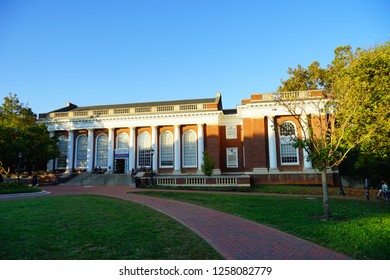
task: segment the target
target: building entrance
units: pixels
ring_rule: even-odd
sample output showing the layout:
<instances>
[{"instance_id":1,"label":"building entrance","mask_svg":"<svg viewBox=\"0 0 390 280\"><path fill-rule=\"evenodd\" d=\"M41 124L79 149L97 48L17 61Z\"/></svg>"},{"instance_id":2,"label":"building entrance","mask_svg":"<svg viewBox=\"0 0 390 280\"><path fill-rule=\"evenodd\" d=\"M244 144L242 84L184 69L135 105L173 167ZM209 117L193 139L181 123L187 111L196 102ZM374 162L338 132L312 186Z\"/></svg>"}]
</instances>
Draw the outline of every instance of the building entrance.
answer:
<instances>
[{"instance_id":1,"label":"building entrance","mask_svg":"<svg viewBox=\"0 0 390 280\"><path fill-rule=\"evenodd\" d=\"M124 174L125 172L125 159L115 159L115 169L114 169L116 174Z\"/></svg>"}]
</instances>

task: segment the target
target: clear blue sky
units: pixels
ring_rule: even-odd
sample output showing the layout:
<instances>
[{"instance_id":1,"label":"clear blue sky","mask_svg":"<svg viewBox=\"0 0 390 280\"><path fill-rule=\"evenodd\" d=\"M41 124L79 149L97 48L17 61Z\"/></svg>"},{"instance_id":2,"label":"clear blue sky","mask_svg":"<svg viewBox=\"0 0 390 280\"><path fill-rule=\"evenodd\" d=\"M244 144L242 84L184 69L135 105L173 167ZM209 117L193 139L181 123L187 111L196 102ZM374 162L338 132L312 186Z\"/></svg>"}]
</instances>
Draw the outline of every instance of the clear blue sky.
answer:
<instances>
[{"instance_id":1,"label":"clear blue sky","mask_svg":"<svg viewBox=\"0 0 390 280\"><path fill-rule=\"evenodd\" d=\"M11 92L17 94L21 102L26 103L36 113L43 113L65 106L66 102L72 102L80 106L214 97L218 91L222 92L224 108L233 108L251 94L275 91L280 84L280 78L287 78L287 67L305 66L316 60L324 67L332 61L334 48L349 44L353 47L368 48L390 40L390 0L346 1L309 1L185 0L122 0L91 1L75 0L0 0L0 97L5 97Z\"/></svg>"}]
</instances>

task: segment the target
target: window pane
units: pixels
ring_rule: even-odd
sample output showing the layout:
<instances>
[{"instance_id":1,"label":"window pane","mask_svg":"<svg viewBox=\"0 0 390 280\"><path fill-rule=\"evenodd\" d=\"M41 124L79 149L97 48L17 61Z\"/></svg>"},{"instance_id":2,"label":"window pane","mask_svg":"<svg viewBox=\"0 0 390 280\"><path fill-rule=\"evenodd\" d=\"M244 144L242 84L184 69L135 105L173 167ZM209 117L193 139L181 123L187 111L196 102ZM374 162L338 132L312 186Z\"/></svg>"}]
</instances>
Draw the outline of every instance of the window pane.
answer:
<instances>
[{"instance_id":1,"label":"window pane","mask_svg":"<svg viewBox=\"0 0 390 280\"><path fill-rule=\"evenodd\" d=\"M97 154L96 161L96 166L99 167L107 168L108 164L108 140L107 135L103 134L102 134L98 136L97 141L96 156Z\"/></svg>"},{"instance_id":2,"label":"window pane","mask_svg":"<svg viewBox=\"0 0 390 280\"><path fill-rule=\"evenodd\" d=\"M138 166L141 167L150 167L151 161L150 150L151 152L150 135L146 132L144 132L139 135L138 140Z\"/></svg>"},{"instance_id":3,"label":"window pane","mask_svg":"<svg viewBox=\"0 0 390 280\"><path fill-rule=\"evenodd\" d=\"M68 140L67 137L62 135L62 136L59 137L58 146L60 154L56 161L57 166L57 169L66 169L67 163L68 144Z\"/></svg>"},{"instance_id":4,"label":"window pane","mask_svg":"<svg viewBox=\"0 0 390 280\"><path fill-rule=\"evenodd\" d=\"M76 160L76 167L81 168L86 168L87 166L87 157L88 141L87 137L84 135L82 135L77 138L76 147L76 155L77 153Z\"/></svg>"},{"instance_id":5,"label":"window pane","mask_svg":"<svg viewBox=\"0 0 390 280\"><path fill-rule=\"evenodd\" d=\"M173 165L173 138L172 133L167 131L161 134L160 153L160 166L163 167L172 167Z\"/></svg>"},{"instance_id":6,"label":"window pane","mask_svg":"<svg viewBox=\"0 0 390 280\"><path fill-rule=\"evenodd\" d=\"M117 148L124 148L128 149L129 147L129 138L127 134L128 133L120 133L117 138Z\"/></svg>"},{"instance_id":7,"label":"window pane","mask_svg":"<svg viewBox=\"0 0 390 280\"><path fill-rule=\"evenodd\" d=\"M238 167L238 157L237 148L228 148L227 151L227 167L233 168L234 167Z\"/></svg>"},{"instance_id":8,"label":"window pane","mask_svg":"<svg viewBox=\"0 0 390 280\"><path fill-rule=\"evenodd\" d=\"M197 165L197 144L196 133L191 130L186 132L185 133L183 137L184 138L183 143L183 166L186 167L196 167Z\"/></svg>"}]
</instances>

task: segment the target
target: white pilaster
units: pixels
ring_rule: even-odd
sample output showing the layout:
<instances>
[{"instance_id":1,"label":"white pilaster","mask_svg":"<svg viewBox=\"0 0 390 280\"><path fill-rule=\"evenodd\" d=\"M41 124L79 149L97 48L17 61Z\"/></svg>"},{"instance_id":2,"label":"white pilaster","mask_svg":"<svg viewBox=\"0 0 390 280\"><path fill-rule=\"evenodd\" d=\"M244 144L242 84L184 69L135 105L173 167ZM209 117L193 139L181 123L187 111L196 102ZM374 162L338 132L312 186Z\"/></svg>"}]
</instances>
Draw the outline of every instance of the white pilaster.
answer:
<instances>
[{"instance_id":1,"label":"white pilaster","mask_svg":"<svg viewBox=\"0 0 390 280\"><path fill-rule=\"evenodd\" d=\"M136 152L135 143L135 127L130 127L129 148L129 171L130 173L133 168L135 169L135 150Z\"/></svg>"},{"instance_id":2,"label":"white pilaster","mask_svg":"<svg viewBox=\"0 0 390 280\"><path fill-rule=\"evenodd\" d=\"M47 171L49 172L53 172L54 166L54 160L52 159L48 161L47 166ZM50 131L49 136L50 134L50 138L54 137L55 136L55 132L54 131Z\"/></svg>"},{"instance_id":3,"label":"white pilaster","mask_svg":"<svg viewBox=\"0 0 390 280\"><path fill-rule=\"evenodd\" d=\"M274 116L268 116L267 118L268 132L268 141L269 161L269 167L270 171L273 170L277 170L277 153L276 144L275 131L274 120Z\"/></svg>"},{"instance_id":4,"label":"white pilaster","mask_svg":"<svg viewBox=\"0 0 390 280\"><path fill-rule=\"evenodd\" d=\"M203 165L203 161L204 143L204 133L203 124L198 124L198 173L202 173L201 166Z\"/></svg>"},{"instance_id":5,"label":"white pilaster","mask_svg":"<svg viewBox=\"0 0 390 280\"><path fill-rule=\"evenodd\" d=\"M152 149L154 150L153 161L153 171L156 172L157 172L158 168L158 155L157 138L157 126L152 126Z\"/></svg>"},{"instance_id":6,"label":"white pilaster","mask_svg":"<svg viewBox=\"0 0 390 280\"><path fill-rule=\"evenodd\" d=\"M93 148L94 144L94 129L88 129L88 138L87 155L87 172L92 172L93 170L93 166L94 152Z\"/></svg>"},{"instance_id":7,"label":"white pilaster","mask_svg":"<svg viewBox=\"0 0 390 280\"><path fill-rule=\"evenodd\" d=\"M73 163L74 145L74 131L72 130L69 131L68 142L68 147L67 160L66 173L72 173L73 169Z\"/></svg>"},{"instance_id":8,"label":"white pilaster","mask_svg":"<svg viewBox=\"0 0 390 280\"><path fill-rule=\"evenodd\" d=\"M303 139L307 139L308 137L308 130L307 126L308 120L306 115L303 115L302 118L303 118L302 125L302 137ZM308 154L306 150L307 149L303 149L304 165L304 170L312 171L313 168L312 163L311 161L307 161L308 155Z\"/></svg>"},{"instance_id":9,"label":"white pilaster","mask_svg":"<svg viewBox=\"0 0 390 280\"><path fill-rule=\"evenodd\" d=\"M181 140L180 129L180 125L175 125L174 128L174 172L172 173L176 174L180 174L181 172L181 143L180 138Z\"/></svg>"},{"instance_id":10,"label":"white pilaster","mask_svg":"<svg viewBox=\"0 0 390 280\"><path fill-rule=\"evenodd\" d=\"M108 157L107 166L109 173L113 172L114 166L114 132L115 128L109 128L108 131Z\"/></svg>"}]
</instances>

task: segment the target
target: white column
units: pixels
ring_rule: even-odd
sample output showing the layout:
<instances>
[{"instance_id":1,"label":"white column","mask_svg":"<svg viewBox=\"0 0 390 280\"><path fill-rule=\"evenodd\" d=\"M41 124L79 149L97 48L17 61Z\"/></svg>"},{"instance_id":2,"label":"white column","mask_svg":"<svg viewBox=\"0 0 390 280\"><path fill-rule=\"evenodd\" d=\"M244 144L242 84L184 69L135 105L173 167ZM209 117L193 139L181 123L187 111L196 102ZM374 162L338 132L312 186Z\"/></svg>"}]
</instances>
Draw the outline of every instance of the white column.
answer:
<instances>
[{"instance_id":1,"label":"white column","mask_svg":"<svg viewBox=\"0 0 390 280\"><path fill-rule=\"evenodd\" d=\"M201 166L203 165L203 161L204 143L204 133L203 124L198 124L198 173L202 173Z\"/></svg>"},{"instance_id":2,"label":"white column","mask_svg":"<svg viewBox=\"0 0 390 280\"><path fill-rule=\"evenodd\" d=\"M108 160L107 167L109 172L112 172L114 167L114 132L115 128L109 128L108 131Z\"/></svg>"},{"instance_id":3,"label":"white column","mask_svg":"<svg viewBox=\"0 0 390 280\"><path fill-rule=\"evenodd\" d=\"M129 147L129 171L131 174L131 170L134 168L135 170L135 153L136 149L135 144L135 127L130 127Z\"/></svg>"},{"instance_id":4,"label":"white column","mask_svg":"<svg viewBox=\"0 0 390 280\"><path fill-rule=\"evenodd\" d=\"M53 172L54 166L53 167L54 163L54 160L52 159L48 161L47 166L47 171L49 172ZM54 137L55 136L55 132L54 131L50 131L49 136L50 134L50 138Z\"/></svg>"},{"instance_id":5,"label":"white column","mask_svg":"<svg viewBox=\"0 0 390 280\"><path fill-rule=\"evenodd\" d=\"M180 174L181 172L181 142L180 125L175 125L174 128L174 169L173 173L176 174Z\"/></svg>"},{"instance_id":6,"label":"white column","mask_svg":"<svg viewBox=\"0 0 390 280\"><path fill-rule=\"evenodd\" d=\"M153 161L153 171L156 172L157 172L158 168L158 153L159 155L157 144L158 143L157 138L157 126L152 126L152 147L150 147L154 150Z\"/></svg>"},{"instance_id":7,"label":"white column","mask_svg":"<svg viewBox=\"0 0 390 280\"><path fill-rule=\"evenodd\" d=\"M270 171L273 170L277 170L277 153L276 144L275 133L274 116L269 116L267 117L268 131L268 141L269 161L269 167Z\"/></svg>"},{"instance_id":8,"label":"white column","mask_svg":"<svg viewBox=\"0 0 390 280\"><path fill-rule=\"evenodd\" d=\"M303 115L302 118L303 118L302 125L302 137L303 139L307 139L308 137L308 130L307 126L308 120L306 115ZM307 149L303 149L304 165L304 170L310 170L310 172L313 168L312 163L311 161L307 161L308 155L308 154L306 150Z\"/></svg>"},{"instance_id":9,"label":"white column","mask_svg":"<svg viewBox=\"0 0 390 280\"><path fill-rule=\"evenodd\" d=\"M93 151L94 144L94 129L88 129L88 138L87 155L87 172L92 172L93 170L94 149Z\"/></svg>"},{"instance_id":10,"label":"white column","mask_svg":"<svg viewBox=\"0 0 390 280\"><path fill-rule=\"evenodd\" d=\"M72 130L69 131L68 141L68 145L67 162L66 173L72 173L73 169L73 163L74 145L74 131Z\"/></svg>"}]
</instances>

